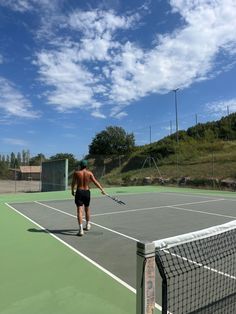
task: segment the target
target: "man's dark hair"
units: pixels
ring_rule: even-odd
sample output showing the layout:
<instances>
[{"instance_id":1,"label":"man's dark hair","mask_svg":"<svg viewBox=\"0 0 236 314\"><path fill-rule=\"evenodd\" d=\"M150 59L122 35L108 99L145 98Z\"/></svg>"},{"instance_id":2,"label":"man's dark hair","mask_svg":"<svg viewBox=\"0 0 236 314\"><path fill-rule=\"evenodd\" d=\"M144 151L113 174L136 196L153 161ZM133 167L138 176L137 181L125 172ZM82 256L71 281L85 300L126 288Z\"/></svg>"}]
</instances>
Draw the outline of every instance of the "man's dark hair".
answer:
<instances>
[{"instance_id":1,"label":"man's dark hair","mask_svg":"<svg viewBox=\"0 0 236 314\"><path fill-rule=\"evenodd\" d=\"M85 160L85 159L81 161L80 164L80 168L82 169L86 168L88 163L87 160Z\"/></svg>"}]
</instances>

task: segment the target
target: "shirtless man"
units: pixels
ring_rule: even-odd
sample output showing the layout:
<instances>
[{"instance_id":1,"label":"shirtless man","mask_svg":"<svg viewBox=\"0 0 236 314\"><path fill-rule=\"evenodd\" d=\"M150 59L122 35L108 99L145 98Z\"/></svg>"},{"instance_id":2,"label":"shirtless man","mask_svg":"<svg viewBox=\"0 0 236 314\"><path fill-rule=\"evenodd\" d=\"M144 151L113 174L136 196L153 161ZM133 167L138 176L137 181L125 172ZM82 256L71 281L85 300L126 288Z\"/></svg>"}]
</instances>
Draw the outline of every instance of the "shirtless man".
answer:
<instances>
[{"instance_id":1,"label":"shirtless man","mask_svg":"<svg viewBox=\"0 0 236 314\"><path fill-rule=\"evenodd\" d=\"M92 182L101 190L102 194L106 194L103 188L100 183L96 180L92 172L88 170L87 169L87 160L82 160L80 163L80 169L79 171L75 171L73 177L71 187L71 192L74 197L75 195L75 203L77 207L77 218L79 226L79 233L78 231L77 235L81 236L84 234L83 227L83 207L85 208L86 226L85 230L90 230L91 226L90 221L90 192L89 183ZM75 186L76 188L76 193L75 190Z\"/></svg>"}]
</instances>

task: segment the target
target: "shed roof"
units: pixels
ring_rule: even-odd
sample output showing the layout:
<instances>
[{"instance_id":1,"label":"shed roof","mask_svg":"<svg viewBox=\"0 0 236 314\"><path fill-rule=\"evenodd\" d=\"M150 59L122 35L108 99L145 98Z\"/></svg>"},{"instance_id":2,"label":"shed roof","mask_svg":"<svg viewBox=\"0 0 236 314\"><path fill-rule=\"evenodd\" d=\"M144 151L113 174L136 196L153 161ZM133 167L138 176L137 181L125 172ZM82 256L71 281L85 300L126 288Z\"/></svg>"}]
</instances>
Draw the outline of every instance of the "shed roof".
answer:
<instances>
[{"instance_id":1,"label":"shed roof","mask_svg":"<svg viewBox=\"0 0 236 314\"><path fill-rule=\"evenodd\" d=\"M40 173L41 171L41 166L20 166L20 169L21 173Z\"/></svg>"}]
</instances>

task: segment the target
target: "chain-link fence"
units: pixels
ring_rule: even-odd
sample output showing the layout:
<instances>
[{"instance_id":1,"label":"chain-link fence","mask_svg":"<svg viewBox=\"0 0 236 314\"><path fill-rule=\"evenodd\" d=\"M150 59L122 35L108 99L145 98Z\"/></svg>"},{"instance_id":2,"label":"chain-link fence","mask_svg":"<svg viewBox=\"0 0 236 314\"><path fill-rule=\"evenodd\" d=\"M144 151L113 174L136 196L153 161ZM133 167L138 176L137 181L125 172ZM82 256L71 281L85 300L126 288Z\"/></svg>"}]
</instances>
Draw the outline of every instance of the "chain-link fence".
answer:
<instances>
[{"instance_id":1,"label":"chain-link fence","mask_svg":"<svg viewBox=\"0 0 236 314\"><path fill-rule=\"evenodd\" d=\"M165 145L147 146L145 150L138 150L126 155L101 155L87 156L89 161L88 166L93 172L96 177L106 186L164 185L169 186L173 186L227 190L236 191L236 141L218 141L210 143L206 142L188 144L179 142L178 145L174 142ZM3 154L1 154L0 171L0 193L33 192L41 191L42 186L41 181L41 165L31 165L29 161L25 162L20 165L16 162L15 164L9 162L7 158L2 158ZM68 183L71 184L71 178L73 174L73 170L69 172Z\"/></svg>"},{"instance_id":2,"label":"chain-link fence","mask_svg":"<svg viewBox=\"0 0 236 314\"><path fill-rule=\"evenodd\" d=\"M35 157L30 157L29 153L25 154L25 150L21 153L0 153L0 193L34 192L45 191L58 191L67 189L68 185L68 179L71 179L74 169L68 174L68 159L51 159L53 158L46 159L45 157L41 158L41 154L39 154Z\"/></svg>"},{"instance_id":3,"label":"chain-link fence","mask_svg":"<svg viewBox=\"0 0 236 314\"><path fill-rule=\"evenodd\" d=\"M5 193L30 192L34 192L41 191L41 182L40 178L37 177L40 176L40 170L35 171L34 168L36 167L25 166L23 167L29 167L29 170L22 172L24 173L20 172L23 170L15 169L11 169L9 170L7 175L0 175L0 193Z\"/></svg>"},{"instance_id":4,"label":"chain-link fence","mask_svg":"<svg viewBox=\"0 0 236 314\"><path fill-rule=\"evenodd\" d=\"M154 138L154 127L149 134L151 136L145 145L135 146L133 150L128 154L102 155L90 155L86 156L89 162L89 167L94 173L97 178L106 186L156 185L181 186L200 188L222 189L236 191L236 112L215 122L203 123L198 123L193 127L189 128L185 131L179 131L172 134L172 124L169 131L159 141ZM42 154L31 157L28 150L24 150L20 153L0 153L0 193L13 192L30 192L41 191L41 165L45 158ZM75 160L71 154L67 154L69 167L67 183L70 185L73 173L78 164L78 160ZM58 154L57 158L63 156L63 154Z\"/></svg>"},{"instance_id":5,"label":"chain-link fence","mask_svg":"<svg viewBox=\"0 0 236 314\"><path fill-rule=\"evenodd\" d=\"M223 141L211 142L201 142L189 144L179 142L178 144L174 142L162 146L160 145L147 147L144 151L137 151L128 155L112 156L90 156L89 161L90 167L94 174L105 186L121 186L144 185L156 185L179 186L225 190L236 191L236 142Z\"/></svg>"}]
</instances>

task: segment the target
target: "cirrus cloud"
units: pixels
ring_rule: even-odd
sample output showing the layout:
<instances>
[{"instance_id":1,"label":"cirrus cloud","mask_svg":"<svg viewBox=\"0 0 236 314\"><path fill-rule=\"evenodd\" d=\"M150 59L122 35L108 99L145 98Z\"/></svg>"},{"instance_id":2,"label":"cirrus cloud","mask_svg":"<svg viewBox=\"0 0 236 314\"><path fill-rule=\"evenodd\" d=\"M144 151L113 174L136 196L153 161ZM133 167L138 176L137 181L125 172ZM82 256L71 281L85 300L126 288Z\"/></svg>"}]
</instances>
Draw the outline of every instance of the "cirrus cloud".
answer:
<instances>
[{"instance_id":1,"label":"cirrus cloud","mask_svg":"<svg viewBox=\"0 0 236 314\"><path fill-rule=\"evenodd\" d=\"M225 116L229 113L236 112L236 98L234 98L227 100L223 100L215 101L208 103L205 106L205 111L215 116L216 117Z\"/></svg>"},{"instance_id":2,"label":"cirrus cloud","mask_svg":"<svg viewBox=\"0 0 236 314\"><path fill-rule=\"evenodd\" d=\"M121 16L112 11L93 10L85 11L77 10L63 17L63 22L59 27L68 33L51 41L52 47L38 52L35 63L38 67L38 72L43 83L49 89L46 95L48 103L55 106L59 111L64 112L78 108L84 110L91 109L93 116L105 117L101 110L103 105L113 104L117 115L113 115L113 109L111 109L111 116L121 117L126 115L118 113L133 102L153 93L164 94L175 88L188 88L194 83L209 79L229 69L236 54L236 4L234 0L217 0L213 1L193 0L170 0L172 14L178 14L182 22L181 26L170 33L160 34L156 31L156 44L149 49L143 49L137 42L133 42L125 35L127 31L131 32L141 18L140 14ZM95 103L101 106L98 115L92 108ZM223 53L229 57L219 63L218 57Z\"/></svg>"},{"instance_id":3,"label":"cirrus cloud","mask_svg":"<svg viewBox=\"0 0 236 314\"><path fill-rule=\"evenodd\" d=\"M2 141L6 144L15 145L25 147L27 147L28 143L28 142L23 139L15 138L3 138Z\"/></svg>"},{"instance_id":4,"label":"cirrus cloud","mask_svg":"<svg viewBox=\"0 0 236 314\"><path fill-rule=\"evenodd\" d=\"M17 89L14 85L14 84L4 78L0 77L0 109L8 115L10 115L19 117L24 118L37 118L40 116L39 112L34 111L32 110L32 106L29 100L26 99Z\"/></svg>"}]
</instances>

